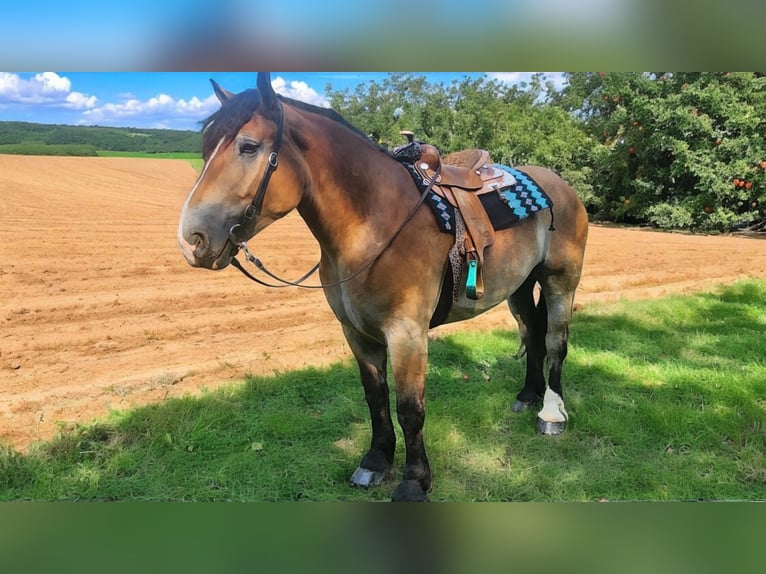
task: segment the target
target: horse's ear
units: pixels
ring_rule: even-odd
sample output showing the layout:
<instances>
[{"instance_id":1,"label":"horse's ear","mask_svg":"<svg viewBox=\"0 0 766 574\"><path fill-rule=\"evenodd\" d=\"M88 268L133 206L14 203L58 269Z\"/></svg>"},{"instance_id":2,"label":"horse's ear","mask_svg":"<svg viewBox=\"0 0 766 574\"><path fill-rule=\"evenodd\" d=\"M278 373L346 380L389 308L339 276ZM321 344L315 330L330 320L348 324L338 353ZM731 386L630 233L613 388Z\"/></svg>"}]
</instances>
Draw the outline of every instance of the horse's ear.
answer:
<instances>
[{"instance_id":1,"label":"horse's ear","mask_svg":"<svg viewBox=\"0 0 766 574\"><path fill-rule=\"evenodd\" d=\"M257 89L261 97L263 104L268 108L275 108L277 105L277 96L272 87L270 77L270 73L266 72L259 72L257 78Z\"/></svg>"},{"instance_id":2,"label":"horse's ear","mask_svg":"<svg viewBox=\"0 0 766 574\"><path fill-rule=\"evenodd\" d=\"M214 80L210 78L210 81L214 90L215 94L221 103L222 104L226 103L226 102L231 99L236 95L231 92L223 88Z\"/></svg>"}]
</instances>

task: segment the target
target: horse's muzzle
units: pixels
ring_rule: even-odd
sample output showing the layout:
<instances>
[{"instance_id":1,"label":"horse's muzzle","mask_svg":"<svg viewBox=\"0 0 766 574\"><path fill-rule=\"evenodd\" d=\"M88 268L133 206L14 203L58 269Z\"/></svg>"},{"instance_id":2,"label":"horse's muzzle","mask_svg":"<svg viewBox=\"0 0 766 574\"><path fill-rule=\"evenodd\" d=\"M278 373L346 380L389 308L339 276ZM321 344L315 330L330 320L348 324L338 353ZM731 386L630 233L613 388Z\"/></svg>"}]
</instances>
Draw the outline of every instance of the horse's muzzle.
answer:
<instances>
[{"instance_id":1,"label":"horse's muzzle","mask_svg":"<svg viewBox=\"0 0 766 574\"><path fill-rule=\"evenodd\" d=\"M179 236L178 243L182 253L188 264L194 267L205 268L213 270L219 270L227 267L238 250L237 246L226 240L221 248L215 249L210 239L206 234L200 232L196 232L190 235L191 242L187 241L183 236Z\"/></svg>"}]
</instances>

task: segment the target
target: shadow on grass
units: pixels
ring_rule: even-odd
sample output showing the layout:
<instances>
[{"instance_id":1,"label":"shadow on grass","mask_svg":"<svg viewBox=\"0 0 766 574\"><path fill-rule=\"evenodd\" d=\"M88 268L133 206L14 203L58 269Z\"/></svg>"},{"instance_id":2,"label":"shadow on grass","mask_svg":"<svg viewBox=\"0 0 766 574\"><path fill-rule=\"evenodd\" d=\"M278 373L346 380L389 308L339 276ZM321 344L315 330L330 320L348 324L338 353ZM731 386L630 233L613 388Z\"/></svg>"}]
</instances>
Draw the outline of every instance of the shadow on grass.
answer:
<instances>
[{"instance_id":1,"label":"shadow on grass","mask_svg":"<svg viewBox=\"0 0 766 574\"><path fill-rule=\"evenodd\" d=\"M458 498L496 500L648 500L766 499L766 418L766 357L763 351L763 335L766 325L766 283L746 282L712 294L595 307L575 316L571 330L570 355L564 367L565 398L571 417L567 433L554 439L534 436L534 414L508 415L509 402L479 432L466 437L467 444L488 446L460 457L447 457L447 464L458 467L447 479ZM451 353L467 363L478 356L470 333L453 337L462 349ZM521 382L521 370L502 357L494 364L492 375ZM508 342L508 349L515 348L516 334L495 333ZM508 394L513 395L518 383L507 386ZM472 426L461 425L460 432L472 432Z\"/></svg>"},{"instance_id":2,"label":"shadow on grass","mask_svg":"<svg viewBox=\"0 0 766 574\"><path fill-rule=\"evenodd\" d=\"M571 417L566 434L551 438L536 435L534 411L514 415L510 409L524 376L524 362L511 359L519 343L515 332L460 333L431 340L427 396L428 414L425 432L435 483L432 500L631 500L766 499L766 430L766 360L762 349L766 318L766 282L745 282L712 294L591 307L576 315L571 330L569 357L564 368L565 399ZM281 500L386 500L398 479L404 456L399 435L395 477L381 487L367 491L350 488L346 482L369 444L369 417L355 366L349 361L324 369L307 369L248 381L199 396L176 399L114 415L111 419L69 431L25 456L9 450L0 453L0 497L4 500Z\"/></svg>"}]
</instances>

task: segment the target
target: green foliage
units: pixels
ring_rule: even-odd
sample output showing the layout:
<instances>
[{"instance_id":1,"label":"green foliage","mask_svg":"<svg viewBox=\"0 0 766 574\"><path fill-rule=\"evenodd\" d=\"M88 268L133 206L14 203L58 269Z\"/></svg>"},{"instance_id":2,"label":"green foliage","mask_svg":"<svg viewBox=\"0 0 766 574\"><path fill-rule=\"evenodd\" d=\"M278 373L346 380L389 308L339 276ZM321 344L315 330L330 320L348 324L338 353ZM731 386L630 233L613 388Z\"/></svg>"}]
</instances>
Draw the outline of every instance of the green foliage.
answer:
<instances>
[{"instance_id":1,"label":"green foliage","mask_svg":"<svg viewBox=\"0 0 766 574\"><path fill-rule=\"evenodd\" d=\"M429 84L422 75L394 74L381 81L358 86L355 91L326 92L334 108L380 143L391 147L404 142L398 131L405 129L415 132L417 138L435 144L444 153L475 146L488 150L495 161L511 164L539 164L556 170L575 187L590 213L598 219L678 229L727 230L766 223L766 78L762 73L653 73L567 73L568 84L560 93L543 84L541 75L534 76L528 85L510 86L486 79L454 81L450 86Z\"/></svg>"},{"instance_id":2,"label":"green foliage","mask_svg":"<svg viewBox=\"0 0 766 574\"><path fill-rule=\"evenodd\" d=\"M49 125L14 121L12 122L0 122L0 153L14 153L44 155L95 155L95 151L113 151L155 153L165 153L176 152L199 153L201 149L201 133L193 131L154 129L117 128L90 126ZM90 153L81 153L86 149Z\"/></svg>"},{"instance_id":3,"label":"green foliage","mask_svg":"<svg viewBox=\"0 0 766 574\"><path fill-rule=\"evenodd\" d=\"M22 142L18 144L0 144L0 154L33 155L68 156L97 156L97 148L89 144L50 144L35 142Z\"/></svg>"},{"instance_id":4,"label":"green foliage","mask_svg":"<svg viewBox=\"0 0 766 574\"><path fill-rule=\"evenodd\" d=\"M546 100L551 88L542 85L542 77L535 76L529 85L512 86L484 79L455 81L450 85L430 84L421 76L406 74L392 74L381 83L371 82L358 86L354 91L328 92L332 107L348 120L381 144L392 147L405 142L399 130L413 130L417 139L435 144L444 153L475 147L488 150L493 160L512 165L531 164L544 165L558 171L584 194L590 193L590 185L581 167L587 159L591 141L580 122L562 109L548 104Z\"/></svg>"},{"instance_id":5,"label":"green foliage","mask_svg":"<svg viewBox=\"0 0 766 574\"><path fill-rule=\"evenodd\" d=\"M570 419L566 433L558 437L540 437L535 430L536 411L514 414L510 410L524 375L524 361L513 360L519 336L505 331L456 333L431 340L428 379L428 416L424 430L436 483L430 497L435 501L716 500L726 499L759 500L766 498L766 371L761 336L766 315L766 282L752 279L709 294L589 306L574 316L563 385ZM322 369L308 369L248 380L242 384L115 414L108 420L65 430L53 441L36 445L27 456L0 447L0 500L251 501L338 500L386 500L400 476L404 455L399 430L395 475L378 489L351 489L346 482L370 443L369 415L353 361Z\"/></svg>"},{"instance_id":6,"label":"green foliage","mask_svg":"<svg viewBox=\"0 0 766 574\"><path fill-rule=\"evenodd\" d=\"M685 228L705 231L725 230L762 221L766 213L766 170L761 164L766 158L766 76L754 73L577 73L568 75L569 85L556 100L558 104L582 118L588 132L598 144L588 164L593 170L593 188L597 201L588 206L596 216L604 219L636 223L647 223L666 228Z\"/></svg>"}]
</instances>

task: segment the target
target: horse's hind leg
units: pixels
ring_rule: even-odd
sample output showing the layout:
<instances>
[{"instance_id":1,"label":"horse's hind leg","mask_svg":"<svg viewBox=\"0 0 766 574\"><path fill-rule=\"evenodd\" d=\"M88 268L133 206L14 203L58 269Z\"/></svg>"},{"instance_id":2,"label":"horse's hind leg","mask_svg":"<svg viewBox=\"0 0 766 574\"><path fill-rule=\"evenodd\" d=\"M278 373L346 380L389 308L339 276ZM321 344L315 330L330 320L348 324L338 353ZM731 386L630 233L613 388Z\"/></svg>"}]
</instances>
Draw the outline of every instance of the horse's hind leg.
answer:
<instances>
[{"instance_id":1,"label":"horse's hind leg","mask_svg":"<svg viewBox=\"0 0 766 574\"><path fill-rule=\"evenodd\" d=\"M567 355L569 327L575 290L579 279L579 274L575 276L561 274L546 276L541 283L541 296L547 303L547 332L545 336L545 344L549 368L547 388L544 395L543 408L538 414L538 430L543 434L556 435L564 430L568 416L564 406L561 379L563 363Z\"/></svg>"},{"instance_id":2,"label":"horse's hind leg","mask_svg":"<svg viewBox=\"0 0 766 574\"><path fill-rule=\"evenodd\" d=\"M517 394L517 399L513 407L514 412L524 411L534 403L542 400L545 391L544 364L546 354L545 345L545 339L547 328L547 310L544 297L536 306L533 292L536 281L530 276L508 300L508 305L518 324L521 341L526 358L526 371L524 388Z\"/></svg>"},{"instance_id":3,"label":"horse's hind leg","mask_svg":"<svg viewBox=\"0 0 766 574\"><path fill-rule=\"evenodd\" d=\"M393 464L395 445L395 435L390 412L389 395L386 372L387 355L385 346L365 338L350 328L344 327L344 333L358 364L372 423L372 436L369 450L362 458L359 466L350 478L350 483L355 486L368 487L380 484Z\"/></svg>"}]
</instances>

